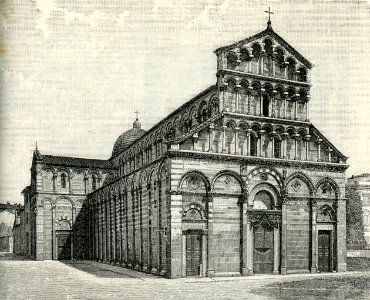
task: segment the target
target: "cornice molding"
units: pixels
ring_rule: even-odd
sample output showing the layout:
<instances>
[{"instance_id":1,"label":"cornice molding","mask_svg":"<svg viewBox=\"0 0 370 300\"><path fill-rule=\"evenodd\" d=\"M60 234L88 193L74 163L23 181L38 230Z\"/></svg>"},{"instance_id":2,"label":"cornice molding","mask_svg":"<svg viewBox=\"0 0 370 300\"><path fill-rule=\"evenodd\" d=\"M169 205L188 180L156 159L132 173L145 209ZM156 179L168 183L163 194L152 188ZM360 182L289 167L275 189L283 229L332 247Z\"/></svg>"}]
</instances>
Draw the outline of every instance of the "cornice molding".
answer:
<instances>
[{"instance_id":1,"label":"cornice molding","mask_svg":"<svg viewBox=\"0 0 370 300\"><path fill-rule=\"evenodd\" d=\"M292 167L296 168L316 170L334 172L343 172L350 166L346 164L335 163L319 162L309 161L293 160L281 159L258 157L249 157L238 155L227 154L195 151L185 150L169 150L167 154L170 158L178 157L196 159L203 159L219 161L230 161L237 162L242 164L241 166L253 164L265 166L282 167Z\"/></svg>"},{"instance_id":2,"label":"cornice molding","mask_svg":"<svg viewBox=\"0 0 370 300\"><path fill-rule=\"evenodd\" d=\"M216 74L216 76L228 74L228 75L232 75L241 77L246 78L250 78L254 80L261 80L265 81L278 83L287 85L291 85L303 87L307 89L311 89L311 84L307 82L304 82L286 79L274 77L272 77L264 75L245 72L237 71L229 69L220 69Z\"/></svg>"},{"instance_id":3,"label":"cornice molding","mask_svg":"<svg viewBox=\"0 0 370 300\"><path fill-rule=\"evenodd\" d=\"M285 119L268 117L252 115L225 111L223 114L225 116L238 117L243 118L247 118L247 120L256 121L258 121L262 123L266 123L268 124L275 123L284 125L301 126L309 127L311 124L311 122L301 121L290 119Z\"/></svg>"}]
</instances>

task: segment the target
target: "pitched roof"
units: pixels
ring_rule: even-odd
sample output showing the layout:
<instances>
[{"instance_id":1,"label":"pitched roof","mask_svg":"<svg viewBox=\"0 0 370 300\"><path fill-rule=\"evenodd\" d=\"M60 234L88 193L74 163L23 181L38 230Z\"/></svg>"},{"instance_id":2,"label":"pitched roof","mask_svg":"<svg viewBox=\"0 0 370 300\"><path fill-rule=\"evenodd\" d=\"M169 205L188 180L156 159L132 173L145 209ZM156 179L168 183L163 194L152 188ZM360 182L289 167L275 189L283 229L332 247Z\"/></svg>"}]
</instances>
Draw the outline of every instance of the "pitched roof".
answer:
<instances>
[{"instance_id":1,"label":"pitched roof","mask_svg":"<svg viewBox=\"0 0 370 300\"><path fill-rule=\"evenodd\" d=\"M336 151L340 158L341 158L345 161L349 158L347 157L332 144L317 128L312 124L310 125L314 134L318 137L325 141L328 145L331 148L335 151Z\"/></svg>"},{"instance_id":2,"label":"pitched roof","mask_svg":"<svg viewBox=\"0 0 370 300\"><path fill-rule=\"evenodd\" d=\"M45 165L53 165L71 167L90 167L94 168L113 169L115 168L113 164L110 161L106 160L94 159L90 159L71 157L62 156L46 155L41 155L39 151L37 150L38 151L37 160L38 161Z\"/></svg>"},{"instance_id":3,"label":"pitched roof","mask_svg":"<svg viewBox=\"0 0 370 300\"><path fill-rule=\"evenodd\" d=\"M297 58L302 61L302 62L306 67L311 68L314 66L302 55L289 44L279 35L273 30L271 26L268 26L265 30L258 33L254 35L234 43L230 45L217 48L214 52L217 54L222 51L228 50L237 47L239 47L249 42L260 38L267 35L271 36L273 38L283 46Z\"/></svg>"}]
</instances>

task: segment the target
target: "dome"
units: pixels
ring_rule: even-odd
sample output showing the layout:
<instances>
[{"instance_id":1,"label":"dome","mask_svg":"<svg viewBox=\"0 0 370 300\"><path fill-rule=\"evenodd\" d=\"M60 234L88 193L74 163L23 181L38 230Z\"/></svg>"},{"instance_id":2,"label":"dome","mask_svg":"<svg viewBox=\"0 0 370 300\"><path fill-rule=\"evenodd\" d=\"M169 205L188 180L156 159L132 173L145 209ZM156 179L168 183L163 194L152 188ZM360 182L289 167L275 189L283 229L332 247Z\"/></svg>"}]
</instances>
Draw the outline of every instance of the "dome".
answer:
<instances>
[{"instance_id":1,"label":"dome","mask_svg":"<svg viewBox=\"0 0 370 300\"><path fill-rule=\"evenodd\" d=\"M142 136L143 136L146 131L142 129L141 128L141 123L140 123L137 118L133 124L133 128L121 134L116 141L114 145L112 153L112 157L114 157L121 153L121 152Z\"/></svg>"}]
</instances>

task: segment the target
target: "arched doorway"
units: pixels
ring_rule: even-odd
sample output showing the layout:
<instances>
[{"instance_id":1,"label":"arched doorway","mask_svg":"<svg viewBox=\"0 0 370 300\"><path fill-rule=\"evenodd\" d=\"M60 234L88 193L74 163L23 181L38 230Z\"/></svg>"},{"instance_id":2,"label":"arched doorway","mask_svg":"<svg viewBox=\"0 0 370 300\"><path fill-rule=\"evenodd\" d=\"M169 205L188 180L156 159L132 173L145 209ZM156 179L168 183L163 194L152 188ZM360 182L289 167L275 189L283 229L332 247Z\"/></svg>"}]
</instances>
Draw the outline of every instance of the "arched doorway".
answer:
<instances>
[{"instance_id":1,"label":"arched doorway","mask_svg":"<svg viewBox=\"0 0 370 300\"><path fill-rule=\"evenodd\" d=\"M317 217L316 221L317 221L318 236L317 237L317 250L318 272L332 272L335 268L335 233L335 213L333 209L328 205L324 205L318 209Z\"/></svg>"},{"instance_id":2,"label":"arched doorway","mask_svg":"<svg viewBox=\"0 0 370 300\"><path fill-rule=\"evenodd\" d=\"M274 249L274 236L273 228L266 217L262 217L266 219L266 220L261 219L254 229L254 272L258 274L259 273L265 274L266 273L272 273L273 269ZM254 202L254 209L259 210L272 210L273 204L273 199L270 193L266 191L260 191L255 195Z\"/></svg>"},{"instance_id":3,"label":"arched doorway","mask_svg":"<svg viewBox=\"0 0 370 300\"><path fill-rule=\"evenodd\" d=\"M72 255L72 233L70 223L68 220L64 219L60 219L57 223L56 228L56 243L57 259L60 260L71 259Z\"/></svg>"},{"instance_id":4,"label":"arched doorway","mask_svg":"<svg viewBox=\"0 0 370 300\"><path fill-rule=\"evenodd\" d=\"M253 268L253 273L258 274L279 274L280 256L280 235L281 211L277 209L277 194L274 190L274 187L266 183L262 183L256 187L254 191L252 190L251 194L253 201L253 209L248 212L249 221L252 228L252 245L248 246L250 250L249 251L252 261L248 268Z\"/></svg>"},{"instance_id":5,"label":"arched doorway","mask_svg":"<svg viewBox=\"0 0 370 300\"><path fill-rule=\"evenodd\" d=\"M206 275L207 261L207 257L206 253L207 249L207 221L206 210L207 192L209 184L204 175L196 172L191 172L184 177L181 182L182 204L183 204L181 221L182 237L182 253L180 258L182 262L181 277L198 276L202 277Z\"/></svg>"}]
</instances>

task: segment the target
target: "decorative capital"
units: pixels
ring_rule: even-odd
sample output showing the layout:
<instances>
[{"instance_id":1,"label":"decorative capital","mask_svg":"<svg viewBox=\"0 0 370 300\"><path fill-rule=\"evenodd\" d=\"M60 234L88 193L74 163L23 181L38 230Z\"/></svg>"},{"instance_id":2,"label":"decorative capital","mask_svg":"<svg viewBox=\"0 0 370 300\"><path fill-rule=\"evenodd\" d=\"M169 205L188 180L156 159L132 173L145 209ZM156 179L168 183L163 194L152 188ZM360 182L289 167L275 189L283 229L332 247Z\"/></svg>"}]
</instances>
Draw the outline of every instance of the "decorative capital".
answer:
<instances>
[{"instance_id":1,"label":"decorative capital","mask_svg":"<svg viewBox=\"0 0 370 300\"><path fill-rule=\"evenodd\" d=\"M311 206L313 207L317 207L317 199L312 197L311 199L310 197Z\"/></svg>"}]
</instances>

